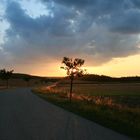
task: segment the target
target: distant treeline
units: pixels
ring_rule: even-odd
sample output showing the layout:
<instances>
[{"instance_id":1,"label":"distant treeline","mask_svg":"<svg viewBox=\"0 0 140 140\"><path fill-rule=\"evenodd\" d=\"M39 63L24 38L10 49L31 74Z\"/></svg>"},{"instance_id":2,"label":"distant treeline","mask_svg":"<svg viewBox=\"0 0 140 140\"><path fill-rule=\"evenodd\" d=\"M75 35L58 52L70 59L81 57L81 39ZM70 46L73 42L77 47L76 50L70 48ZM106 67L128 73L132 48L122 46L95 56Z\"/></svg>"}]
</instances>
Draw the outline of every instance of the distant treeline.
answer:
<instances>
[{"instance_id":1,"label":"distant treeline","mask_svg":"<svg viewBox=\"0 0 140 140\"><path fill-rule=\"evenodd\" d=\"M135 82L140 83L140 76L126 77L118 77L120 78L112 77L104 75L90 74L85 74L87 75L83 75L82 77L75 78L78 80L98 82ZM12 78L15 79L24 79L26 77L30 77L30 79L34 79L38 80L39 79L43 82L55 82L61 79L62 79L62 77L58 78L60 77L47 77L35 76L26 74L14 73L13 72ZM68 77L66 78L65 76L66 80Z\"/></svg>"},{"instance_id":2,"label":"distant treeline","mask_svg":"<svg viewBox=\"0 0 140 140\"><path fill-rule=\"evenodd\" d=\"M92 81L101 82L140 82L140 77L139 76L127 77L118 77L120 78L113 77L102 75L90 74L85 75L83 76L78 78L78 80Z\"/></svg>"},{"instance_id":3,"label":"distant treeline","mask_svg":"<svg viewBox=\"0 0 140 140\"><path fill-rule=\"evenodd\" d=\"M31 79L37 79L35 80L39 79L45 82L55 82L59 80L61 78L53 77L46 77L36 76L25 74L17 73L13 73L12 77L10 78L17 79L23 79L27 77L29 77Z\"/></svg>"}]
</instances>

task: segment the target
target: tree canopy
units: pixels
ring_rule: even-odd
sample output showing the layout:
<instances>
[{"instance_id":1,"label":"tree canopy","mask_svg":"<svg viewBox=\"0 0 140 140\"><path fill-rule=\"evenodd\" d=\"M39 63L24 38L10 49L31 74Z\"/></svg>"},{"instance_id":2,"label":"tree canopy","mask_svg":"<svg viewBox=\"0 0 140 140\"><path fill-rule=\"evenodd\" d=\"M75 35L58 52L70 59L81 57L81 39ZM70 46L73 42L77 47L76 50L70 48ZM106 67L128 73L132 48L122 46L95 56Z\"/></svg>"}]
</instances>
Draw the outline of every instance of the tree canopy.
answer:
<instances>
[{"instance_id":1,"label":"tree canopy","mask_svg":"<svg viewBox=\"0 0 140 140\"><path fill-rule=\"evenodd\" d=\"M70 97L69 95L70 99L70 103L72 98L72 93L73 83L74 77L78 76L79 77L83 75L85 70L81 69L81 67L84 63L85 61L83 59L75 58L74 60L71 58L67 57L63 57L62 63L65 65L62 67L61 68L67 71L67 75L69 76L71 81L70 86Z\"/></svg>"},{"instance_id":2,"label":"tree canopy","mask_svg":"<svg viewBox=\"0 0 140 140\"><path fill-rule=\"evenodd\" d=\"M1 69L3 70L0 70L0 77L2 80L6 80L10 79L13 73L13 70L7 71L5 69Z\"/></svg>"},{"instance_id":3,"label":"tree canopy","mask_svg":"<svg viewBox=\"0 0 140 140\"><path fill-rule=\"evenodd\" d=\"M81 69L81 67L84 63L85 61L82 59L76 58L73 60L72 58L64 57L63 58L62 63L66 66L61 67L61 68L66 70L67 71L67 75L71 77L70 78L77 76L80 77L78 76L82 76L85 70Z\"/></svg>"}]
</instances>

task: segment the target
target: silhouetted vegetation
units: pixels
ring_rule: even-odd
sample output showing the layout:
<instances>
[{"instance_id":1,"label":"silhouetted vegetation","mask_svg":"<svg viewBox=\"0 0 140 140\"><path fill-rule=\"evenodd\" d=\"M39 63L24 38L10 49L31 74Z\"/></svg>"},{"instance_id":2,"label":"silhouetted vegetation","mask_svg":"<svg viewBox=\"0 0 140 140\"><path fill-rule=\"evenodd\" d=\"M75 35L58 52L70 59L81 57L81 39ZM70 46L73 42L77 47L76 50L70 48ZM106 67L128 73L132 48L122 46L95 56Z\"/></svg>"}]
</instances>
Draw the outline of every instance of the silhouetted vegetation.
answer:
<instances>
[{"instance_id":1,"label":"silhouetted vegetation","mask_svg":"<svg viewBox=\"0 0 140 140\"><path fill-rule=\"evenodd\" d=\"M98 82L140 82L140 77L139 76L127 77L118 77L120 78L113 77L102 75L88 74L87 74L82 77L76 79L87 81L91 81L95 82L93 81Z\"/></svg>"},{"instance_id":2,"label":"silhouetted vegetation","mask_svg":"<svg viewBox=\"0 0 140 140\"><path fill-rule=\"evenodd\" d=\"M71 81L70 86L70 101L71 103L72 94L72 90L74 77L81 77L82 76L84 71L80 68L84 63L85 61L83 59L75 58L73 61L72 58L64 57L62 61L62 63L66 66L62 67L61 68L67 71L67 74Z\"/></svg>"},{"instance_id":3,"label":"silhouetted vegetation","mask_svg":"<svg viewBox=\"0 0 140 140\"><path fill-rule=\"evenodd\" d=\"M13 73L12 78L15 79L24 79L26 77L30 77L30 79L43 80L51 82L55 82L61 79L61 77L48 77L36 76L27 74L17 73Z\"/></svg>"},{"instance_id":4,"label":"silhouetted vegetation","mask_svg":"<svg viewBox=\"0 0 140 140\"><path fill-rule=\"evenodd\" d=\"M31 85L29 83L31 79L31 76L26 76L22 79L27 83L27 86Z\"/></svg>"},{"instance_id":5,"label":"silhouetted vegetation","mask_svg":"<svg viewBox=\"0 0 140 140\"><path fill-rule=\"evenodd\" d=\"M0 70L0 77L1 79L6 81L6 86L8 89L9 85L9 80L12 76L13 72L13 70L8 71L4 69Z\"/></svg>"},{"instance_id":6,"label":"silhouetted vegetation","mask_svg":"<svg viewBox=\"0 0 140 140\"><path fill-rule=\"evenodd\" d=\"M11 87L22 87L27 86L27 85L32 87L35 86L40 86L53 83L54 82L56 82L63 78L59 77L48 77L36 76L27 74L17 73L12 73L12 74L8 83L10 86ZM5 81L0 78L0 89L5 88L6 83L6 79ZM26 80L31 79L28 81Z\"/></svg>"}]
</instances>

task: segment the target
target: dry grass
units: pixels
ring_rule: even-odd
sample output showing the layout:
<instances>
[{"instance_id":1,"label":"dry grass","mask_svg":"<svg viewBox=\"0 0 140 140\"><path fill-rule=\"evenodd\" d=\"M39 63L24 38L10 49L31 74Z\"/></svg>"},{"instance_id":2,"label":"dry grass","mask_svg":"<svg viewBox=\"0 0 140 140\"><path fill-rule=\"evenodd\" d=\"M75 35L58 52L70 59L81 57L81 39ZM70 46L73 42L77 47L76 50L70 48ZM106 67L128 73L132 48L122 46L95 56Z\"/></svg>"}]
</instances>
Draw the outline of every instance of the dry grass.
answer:
<instances>
[{"instance_id":1,"label":"dry grass","mask_svg":"<svg viewBox=\"0 0 140 140\"><path fill-rule=\"evenodd\" d=\"M50 88L45 87L39 88L38 87L35 91L40 97L45 99L73 112L87 118L88 119L95 121L120 132L140 139L140 133L139 135L140 127L140 84L130 83L132 84L86 84L74 84L73 93L73 100L71 105L68 101L69 89L69 84L65 84L59 83L59 84Z\"/></svg>"},{"instance_id":2,"label":"dry grass","mask_svg":"<svg viewBox=\"0 0 140 140\"><path fill-rule=\"evenodd\" d=\"M107 105L119 108L131 108L135 109L140 108L140 84L136 84L135 83L131 84L75 84L73 90L73 98L74 98L96 104L100 104ZM69 84L59 84L50 89L53 93L58 93L64 96L66 96L69 94L69 90L70 88Z\"/></svg>"},{"instance_id":3,"label":"dry grass","mask_svg":"<svg viewBox=\"0 0 140 140\"><path fill-rule=\"evenodd\" d=\"M120 84L74 84L73 88L73 92L77 94L81 94L97 96L101 95L105 96L112 95L110 96L117 95L140 95L140 84L138 83L134 83L132 84L128 83L122 84L122 83ZM69 92L70 84L58 84L55 88L56 90L60 90L65 92Z\"/></svg>"},{"instance_id":4,"label":"dry grass","mask_svg":"<svg viewBox=\"0 0 140 140\"><path fill-rule=\"evenodd\" d=\"M38 86L42 85L42 84L39 79L32 79L28 82L30 83L28 85L27 82L22 79L18 78L16 79L9 79L9 86L10 88L17 87L23 87L32 86L30 87ZM0 89L2 89L6 88L6 81L0 79Z\"/></svg>"}]
</instances>

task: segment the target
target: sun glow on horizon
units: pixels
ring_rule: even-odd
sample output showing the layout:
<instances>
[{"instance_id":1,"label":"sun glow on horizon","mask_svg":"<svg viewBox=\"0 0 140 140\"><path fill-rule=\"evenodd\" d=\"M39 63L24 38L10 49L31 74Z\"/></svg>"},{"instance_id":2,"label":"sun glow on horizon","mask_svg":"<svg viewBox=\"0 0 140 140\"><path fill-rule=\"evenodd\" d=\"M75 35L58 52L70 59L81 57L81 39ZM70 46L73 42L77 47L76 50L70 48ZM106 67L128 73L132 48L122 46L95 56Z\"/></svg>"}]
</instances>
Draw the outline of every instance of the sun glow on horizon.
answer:
<instances>
[{"instance_id":1,"label":"sun glow on horizon","mask_svg":"<svg viewBox=\"0 0 140 140\"><path fill-rule=\"evenodd\" d=\"M127 76L140 76L140 64L139 62L140 58L140 54L136 55L135 55L123 58L115 58L109 62L104 64L100 66L97 66L83 67L86 68L88 73L90 74L94 74L105 75L116 77ZM60 68L61 64L61 62L56 62L51 64L47 67L45 67L45 65L36 71L32 71L31 74L36 75L44 76L48 76L53 77L51 76L58 77L66 76L66 71ZM86 62L85 60L85 64L86 66Z\"/></svg>"},{"instance_id":2,"label":"sun glow on horizon","mask_svg":"<svg viewBox=\"0 0 140 140\"><path fill-rule=\"evenodd\" d=\"M115 77L130 76L140 76L140 62L139 64L140 57L140 53L139 55L135 55L123 58L115 58L111 61L101 66L93 67L95 66L91 67L87 67L88 72L91 73L95 74L106 75Z\"/></svg>"},{"instance_id":3,"label":"sun glow on horizon","mask_svg":"<svg viewBox=\"0 0 140 140\"><path fill-rule=\"evenodd\" d=\"M140 8L135 0L127 1L125 0L120 3L116 3L116 1L110 1L106 3L100 2L101 3L85 1L68 1L62 0L59 2L56 0L52 1L38 0L0 0L0 69L4 68L8 70L13 69L15 73L24 73L32 75L58 77L66 76L66 71L60 68L62 66L61 62L64 56L72 58L78 58L86 60L83 68L87 69L87 73L91 74L106 75L115 77L130 76L140 76L140 20L138 20L140 15ZM105 11L107 6L111 10ZM92 10L94 14L90 14Z\"/></svg>"}]
</instances>

